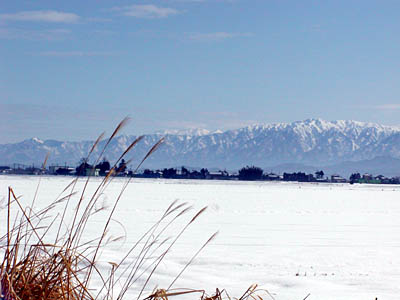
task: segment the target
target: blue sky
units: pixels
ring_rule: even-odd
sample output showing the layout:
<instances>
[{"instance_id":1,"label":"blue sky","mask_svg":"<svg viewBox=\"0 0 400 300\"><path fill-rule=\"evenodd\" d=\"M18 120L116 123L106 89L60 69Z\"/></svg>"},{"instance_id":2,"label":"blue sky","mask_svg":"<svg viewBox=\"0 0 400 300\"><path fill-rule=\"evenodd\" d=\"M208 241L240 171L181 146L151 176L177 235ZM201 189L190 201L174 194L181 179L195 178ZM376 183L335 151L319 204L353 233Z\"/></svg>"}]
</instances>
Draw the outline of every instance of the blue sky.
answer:
<instances>
[{"instance_id":1,"label":"blue sky","mask_svg":"<svg viewBox=\"0 0 400 300\"><path fill-rule=\"evenodd\" d=\"M287 122L317 117L329 120L350 119L400 126L400 34L400 1L350 1L221 0L67 1L38 1L3 1L0 10L0 143L14 142L35 136L45 139L71 140L92 139L105 129L108 133L124 117L129 115L132 119L124 133L139 134L168 129L203 128L211 130L237 128L256 123Z\"/></svg>"}]
</instances>

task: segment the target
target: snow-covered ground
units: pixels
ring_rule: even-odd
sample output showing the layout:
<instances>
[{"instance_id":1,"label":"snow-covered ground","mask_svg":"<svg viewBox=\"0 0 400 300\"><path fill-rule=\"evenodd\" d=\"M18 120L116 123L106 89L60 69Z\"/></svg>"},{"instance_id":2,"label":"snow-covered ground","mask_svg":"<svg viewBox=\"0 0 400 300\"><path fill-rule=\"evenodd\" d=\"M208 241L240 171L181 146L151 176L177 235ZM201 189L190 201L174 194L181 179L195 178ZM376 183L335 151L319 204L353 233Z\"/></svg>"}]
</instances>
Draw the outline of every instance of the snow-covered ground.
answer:
<instances>
[{"instance_id":1,"label":"snow-covered ground","mask_svg":"<svg viewBox=\"0 0 400 300\"><path fill-rule=\"evenodd\" d=\"M111 229L116 235L121 232L126 235L126 240L111 245L104 251L100 265L108 261L118 261L127 250L160 216L170 203L176 200L190 203L198 210L207 205L209 209L185 232L160 266L157 273L149 286L150 291L156 284L160 287L167 287L191 257L215 231L219 231L217 238L203 250L173 287L205 289L211 294L217 287L227 289L231 296L239 297L251 284L256 283L268 290L276 300L301 300L310 293L309 299L317 300L380 299L400 299L400 186L374 185L272 183L262 182L154 180L134 179L129 184L119 204ZM7 187L11 185L24 204L28 205L32 200L40 177L0 176L0 201L7 199ZM54 200L73 178L69 177L42 177L36 207L42 207ZM126 179L117 178L111 183L100 200L111 205L118 195ZM92 237L101 227L105 220L97 216L89 225L86 233ZM90 182L88 195L96 188L101 179L97 177ZM6 211L0 211L0 230L4 232ZM197 211L193 210L192 214L177 221L177 225L185 225ZM81 191L83 186L83 179L76 188Z\"/></svg>"}]
</instances>

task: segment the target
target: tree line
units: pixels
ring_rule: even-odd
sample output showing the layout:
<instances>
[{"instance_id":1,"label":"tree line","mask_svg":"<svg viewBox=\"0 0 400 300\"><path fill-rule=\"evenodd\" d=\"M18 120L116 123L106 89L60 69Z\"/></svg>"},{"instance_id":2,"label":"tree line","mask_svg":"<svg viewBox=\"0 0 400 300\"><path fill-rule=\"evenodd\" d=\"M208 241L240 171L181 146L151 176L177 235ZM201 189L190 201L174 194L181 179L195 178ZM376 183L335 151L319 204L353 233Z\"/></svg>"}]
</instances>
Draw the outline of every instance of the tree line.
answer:
<instances>
[{"instance_id":1,"label":"tree line","mask_svg":"<svg viewBox=\"0 0 400 300\"><path fill-rule=\"evenodd\" d=\"M256 180L277 181L314 182L334 182L367 183L400 184L399 176L390 178L382 175L374 176L368 174L352 173L348 180L338 175L333 175L329 178L325 176L325 173L320 169L313 174L307 174L304 172L295 172L291 173L285 172L281 175L270 173L265 173L263 169L254 165L242 167L236 174L229 174L226 170L210 171L206 168L198 170L191 170L183 166L180 168L167 168L155 170L146 169L135 175L132 170L128 170L127 163L123 158L114 169L114 176L128 176L146 178L164 178L187 179L210 179L233 180L247 180L252 181ZM18 165L18 168L14 168L6 167L0 168L0 173L7 174L44 174L67 175L90 176L106 176L110 171L112 167L108 160L105 157L102 161L96 164L90 164L86 159L82 159L76 168L64 166L50 166L48 170L45 170L31 166L24 168Z\"/></svg>"}]
</instances>

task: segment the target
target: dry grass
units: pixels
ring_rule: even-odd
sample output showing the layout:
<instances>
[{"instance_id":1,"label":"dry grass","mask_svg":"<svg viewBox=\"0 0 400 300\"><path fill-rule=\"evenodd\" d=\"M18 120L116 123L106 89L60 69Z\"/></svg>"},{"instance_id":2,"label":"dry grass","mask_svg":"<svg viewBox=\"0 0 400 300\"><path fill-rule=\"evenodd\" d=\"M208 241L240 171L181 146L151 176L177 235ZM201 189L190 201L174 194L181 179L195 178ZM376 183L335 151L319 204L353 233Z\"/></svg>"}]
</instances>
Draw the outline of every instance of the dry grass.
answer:
<instances>
[{"instance_id":1,"label":"dry grass","mask_svg":"<svg viewBox=\"0 0 400 300\"><path fill-rule=\"evenodd\" d=\"M25 208L10 186L8 196L6 234L0 238L0 246L4 255L0 270L0 280L1 300L112 300L124 299L126 292L140 280L142 286L137 292L137 299L140 299L155 271L170 250L185 231L207 208L200 209L172 238L164 238L166 230L179 218L192 209L187 203L172 203L148 231L142 235L119 262L110 263L110 269L106 272L99 270L96 264L101 249L109 243L120 239L108 236L108 232L113 215L120 200L131 179L126 180L105 221L100 236L89 241L83 237L89 219L94 215L105 210L99 203L100 197L119 172L118 165L125 156L143 137L138 137L122 154L109 173L88 198L87 190L91 177L86 177L81 193L75 189L79 178L73 180L53 203L38 211L33 210L38 193L39 184L30 206ZM203 248L216 237L214 233L174 279L168 289L158 289L144 300L165 300L173 296L186 295L190 294L203 300L220 300L231 297L225 292L217 290L213 296L207 296L203 290L173 290L172 286ZM239 300L262 299L257 293L256 286L251 286ZM96 161L100 160L109 144L128 120L124 119L117 127L108 140ZM136 169L163 143L161 139L148 152ZM90 159L93 152L103 138L103 133L95 142L86 160ZM94 277L101 282L101 286L91 287L91 281ZM49 232L56 232L55 238L49 240ZM52 217L56 211L62 212ZM75 197L78 201L73 204Z\"/></svg>"},{"instance_id":2,"label":"dry grass","mask_svg":"<svg viewBox=\"0 0 400 300\"><path fill-rule=\"evenodd\" d=\"M275 300L275 299L267 290L263 289L258 289L258 286L255 284L248 288L244 294L240 298L231 297L226 290L219 290L218 287L213 295L207 295L206 290L194 290L186 289L170 290L159 289L143 300L167 300L171 297L180 296L191 294L198 299L203 300L262 300L266 297L270 299Z\"/></svg>"}]
</instances>

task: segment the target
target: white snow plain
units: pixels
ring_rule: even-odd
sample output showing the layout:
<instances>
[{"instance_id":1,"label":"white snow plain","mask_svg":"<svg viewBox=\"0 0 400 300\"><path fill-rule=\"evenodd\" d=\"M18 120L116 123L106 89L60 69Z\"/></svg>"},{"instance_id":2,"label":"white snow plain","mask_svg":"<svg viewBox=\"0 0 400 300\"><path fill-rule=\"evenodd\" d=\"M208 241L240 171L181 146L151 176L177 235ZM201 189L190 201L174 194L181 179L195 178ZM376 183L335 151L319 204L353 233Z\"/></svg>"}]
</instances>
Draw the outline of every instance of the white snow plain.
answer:
<instances>
[{"instance_id":1,"label":"white snow plain","mask_svg":"<svg viewBox=\"0 0 400 300\"><path fill-rule=\"evenodd\" d=\"M205 289L211 295L216 288L227 290L231 296L239 297L253 282L267 290L277 300L301 300L311 293L307 299L318 300L336 300L363 299L400 300L400 186L382 185L368 185L218 181L132 179L124 193L115 213L111 232L125 234L126 240L107 246L99 260L99 265L106 269L108 260L118 262L130 247L161 215L173 200L190 203L198 210L207 205L209 209L189 227L166 257L146 290L147 294L156 286L166 288L195 253L215 231L219 231L217 238L208 245L175 283L173 287L182 288ZM0 201L6 201L8 192L7 187L11 186L26 207L30 204L39 182L39 176L0 176ZM41 177L35 208L45 207L74 179L70 177ZM117 177L109 186L100 201L112 206L126 179ZM93 219L85 233L91 238L102 229L106 215ZM102 178L92 178L86 195L90 195L100 182ZM0 231L4 233L6 216L4 209L0 213ZM184 226L197 211L193 210L192 214L177 221L177 225ZM78 182L76 190L82 191L85 178ZM136 295L142 279L132 290L131 294Z\"/></svg>"}]
</instances>

